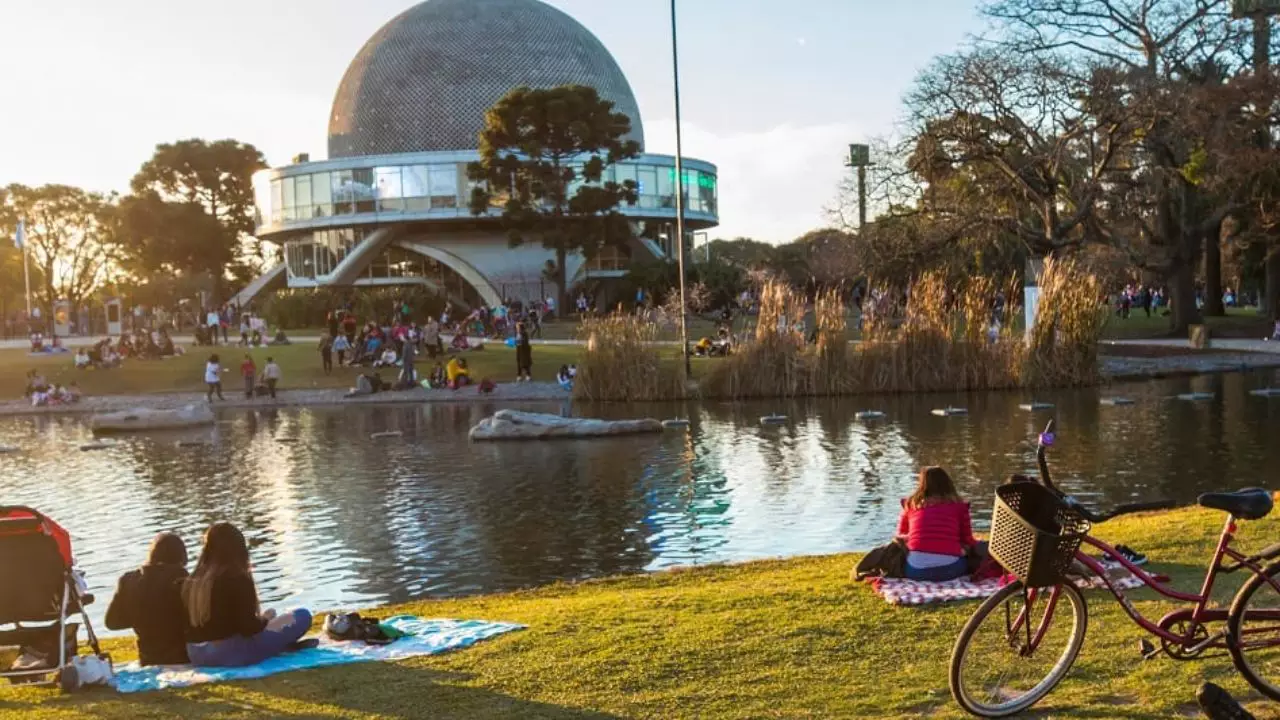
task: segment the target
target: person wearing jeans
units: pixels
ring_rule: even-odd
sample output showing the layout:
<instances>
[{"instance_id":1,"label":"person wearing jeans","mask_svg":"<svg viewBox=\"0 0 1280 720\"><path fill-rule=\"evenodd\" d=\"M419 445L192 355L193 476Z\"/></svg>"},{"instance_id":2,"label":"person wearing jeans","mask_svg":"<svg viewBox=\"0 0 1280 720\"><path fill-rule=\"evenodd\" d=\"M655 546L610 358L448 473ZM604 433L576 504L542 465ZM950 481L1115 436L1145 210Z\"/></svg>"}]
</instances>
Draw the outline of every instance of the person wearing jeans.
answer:
<instances>
[{"instance_id":1,"label":"person wearing jeans","mask_svg":"<svg viewBox=\"0 0 1280 720\"><path fill-rule=\"evenodd\" d=\"M981 553L986 548L973 537L968 503L961 498L949 476L943 468L934 466L922 469L919 474L917 490L902 501L902 510L896 535L905 540L908 551L905 566L906 579L926 581L944 581L956 579L968 573L967 551L972 548Z\"/></svg>"},{"instance_id":2,"label":"person wearing jeans","mask_svg":"<svg viewBox=\"0 0 1280 720\"><path fill-rule=\"evenodd\" d=\"M207 400L210 404L216 391L219 400L225 400L222 393L221 380L221 368L218 355L213 353L210 357L206 365L205 374L205 380L208 387Z\"/></svg>"},{"instance_id":3,"label":"person wearing jeans","mask_svg":"<svg viewBox=\"0 0 1280 720\"><path fill-rule=\"evenodd\" d=\"M251 571L247 546L243 534L231 523L217 522L205 534L203 548L194 573L184 583L182 594L187 615L186 646L191 662L197 666L218 667L236 667L253 665L300 646L303 636L310 630L313 619L310 611L299 609L278 615L272 611L261 612Z\"/></svg>"},{"instance_id":4,"label":"person wearing jeans","mask_svg":"<svg viewBox=\"0 0 1280 720\"><path fill-rule=\"evenodd\" d=\"M276 399L276 391L277 385L281 377L281 370L272 357L268 357L263 372L263 377L271 399Z\"/></svg>"}]
</instances>

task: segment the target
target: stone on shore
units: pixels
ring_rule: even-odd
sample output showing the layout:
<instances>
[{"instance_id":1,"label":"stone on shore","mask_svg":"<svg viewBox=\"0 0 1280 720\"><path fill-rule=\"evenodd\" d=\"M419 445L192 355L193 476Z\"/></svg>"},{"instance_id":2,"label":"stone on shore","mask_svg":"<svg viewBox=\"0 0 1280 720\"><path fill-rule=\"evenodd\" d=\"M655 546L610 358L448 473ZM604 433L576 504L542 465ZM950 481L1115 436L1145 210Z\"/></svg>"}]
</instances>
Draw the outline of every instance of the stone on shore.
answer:
<instances>
[{"instance_id":1,"label":"stone on shore","mask_svg":"<svg viewBox=\"0 0 1280 720\"><path fill-rule=\"evenodd\" d=\"M209 408L195 405L189 405L183 408L170 410L141 408L125 411L100 414L93 417L91 421L91 427L94 432L99 433L182 429L215 425L216 420L213 413Z\"/></svg>"},{"instance_id":2,"label":"stone on shore","mask_svg":"<svg viewBox=\"0 0 1280 720\"><path fill-rule=\"evenodd\" d=\"M655 419L620 420L616 421L585 418L570 418L547 414L502 410L483 420L470 430L469 436L472 441L514 440L538 440L568 438L588 438L647 433L659 433L663 431L662 423Z\"/></svg>"}]
</instances>

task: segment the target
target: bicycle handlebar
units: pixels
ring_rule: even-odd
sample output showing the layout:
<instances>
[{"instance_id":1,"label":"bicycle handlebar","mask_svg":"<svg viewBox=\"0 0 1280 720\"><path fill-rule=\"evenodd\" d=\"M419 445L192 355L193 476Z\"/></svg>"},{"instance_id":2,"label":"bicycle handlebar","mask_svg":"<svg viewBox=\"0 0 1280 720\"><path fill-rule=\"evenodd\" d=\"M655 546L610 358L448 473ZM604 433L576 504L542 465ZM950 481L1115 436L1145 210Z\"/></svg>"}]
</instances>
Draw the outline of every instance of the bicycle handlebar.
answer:
<instances>
[{"instance_id":1,"label":"bicycle handlebar","mask_svg":"<svg viewBox=\"0 0 1280 720\"><path fill-rule=\"evenodd\" d=\"M1046 457L1046 448L1052 445L1056 439L1054 433L1055 421L1051 419L1039 437L1037 451L1037 461L1042 484L1061 498L1069 507L1077 512L1091 523L1098 524L1118 516L1133 513L1177 508L1177 502L1166 500L1122 504L1105 513L1097 513L1086 507L1075 498L1061 491L1053 484Z\"/></svg>"}]
</instances>

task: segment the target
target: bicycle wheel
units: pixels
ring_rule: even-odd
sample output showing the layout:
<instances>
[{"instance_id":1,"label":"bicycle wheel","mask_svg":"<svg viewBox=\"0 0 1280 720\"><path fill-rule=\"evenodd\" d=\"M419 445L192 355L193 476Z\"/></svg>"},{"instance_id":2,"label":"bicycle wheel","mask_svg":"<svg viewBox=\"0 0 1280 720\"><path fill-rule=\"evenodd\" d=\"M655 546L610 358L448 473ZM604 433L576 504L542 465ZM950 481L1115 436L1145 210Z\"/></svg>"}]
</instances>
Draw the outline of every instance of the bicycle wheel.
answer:
<instances>
[{"instance_id":1,"label":"bicycle wheel","mask_svg":"<svg viewBox=\"0 0 1280 720\"><path fill-rule=\"evenodd\" d=\"M969 713L982 717L1003 717L1026 710L1052 691L1070 669L1082 646L1087 628L1087 607L1082 593L1070 582L1058 586L1060 590L1051 608L1051 594L1047 588L1037 592L1028 605L1021 582L1016 582L1006 586L985 601L968 621L958 637L950 662L950 686L953 697ZM1028 630L1032 639L1043 630L1041 639L1029 653Z\"/></svg>"},{"instance_id":2,"label":"bicycle wheel","mask_svg":"<svg viewBox=\"0 0 1280 720\"><path fill-rule=\"evenodd\" d=\"M1280 701L1280 593L1272 583L1280 584L1280 562L1263 569L1263 575L1254 575L1243 585L1234 598L1228 619L1227 643L1235 666L1250 684L1270 699Z\"/></svg>"}]
</instances>

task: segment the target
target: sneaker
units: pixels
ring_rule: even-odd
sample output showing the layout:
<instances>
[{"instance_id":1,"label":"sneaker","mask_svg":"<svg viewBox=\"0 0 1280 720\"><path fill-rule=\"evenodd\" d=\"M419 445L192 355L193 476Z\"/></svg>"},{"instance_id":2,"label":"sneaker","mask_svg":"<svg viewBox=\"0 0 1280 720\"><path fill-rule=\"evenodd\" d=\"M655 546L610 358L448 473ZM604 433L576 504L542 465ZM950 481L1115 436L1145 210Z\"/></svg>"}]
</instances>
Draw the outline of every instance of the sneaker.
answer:
<instances>
[{"instance_id":1,"label":"sneaker","mask_svg":"<svg viewBox=\"0 0 1280 720\"><path fill-rule=\"evenodd\" d=\"M1137 565L1142 565L1148 562L1148 558L1144 555L1132 549L1125 545L1117 545L1115 548L1119 555L1132 564ZM1104 558L1111 561L1115 559L1108 553Z\"/></svg>"},{"instance_id":2,"label":"sneaker","mask_svg":"<svg viewBox=\"0 0 1280 720\"><path fill-rule=\"evenodd\" d=\"M1212 683L1204 683L1197 692L1197 702L1205 715L1213 720L1255 720L1255 716L1246 710L1223 689Z\"/></svg>"}]
</instances>

